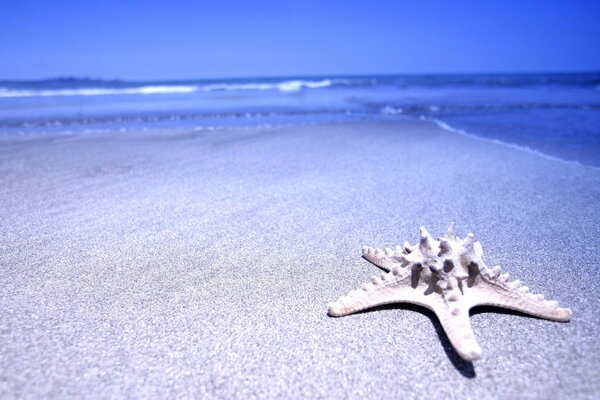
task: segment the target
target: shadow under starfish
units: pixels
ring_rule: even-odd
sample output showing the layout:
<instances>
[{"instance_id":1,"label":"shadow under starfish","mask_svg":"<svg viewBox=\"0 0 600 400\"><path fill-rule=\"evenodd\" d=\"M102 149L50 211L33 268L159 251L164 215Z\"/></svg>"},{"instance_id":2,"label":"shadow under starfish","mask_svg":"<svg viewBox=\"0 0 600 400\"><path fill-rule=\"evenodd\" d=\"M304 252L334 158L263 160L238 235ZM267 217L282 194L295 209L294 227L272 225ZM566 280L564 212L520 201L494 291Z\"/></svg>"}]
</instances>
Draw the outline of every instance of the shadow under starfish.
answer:
<instances>
[{"instance_id":1,"label":"shadow under starfish","mask_svg":"<svg viewBox=\"0 0 600 400\"><path fill-rule=\"evenodd\" d=\"M390 310L403 310L416 312L428 318L431 322L446 355L452 364L459 372L462 376L469 378L474 378L476 375L473 362L462 359L454 349L450 341L438 319L436 318L435 313L429 309L412 304L406 303L396 303L394 304L387 304L373 307L356 312L355 314L360 314L367 313Z\"/></svg>"},{"instance_id":2,"label":"shadow under starfish","mask_svg":"<svg viewBox=\"0 0 600 400\"><path fill-rule=\"evenodd\" d=\"M479 242L470 234L463 240L456 235L453 223L446 234L435 241L425 229L421 227L421 237L417 246L405 242L403 247L397 246L395 251L388 248L384 251L367 247L363 247L363 256L372 263L388 272L379 277L373 276L370 282L329 304L328 311L331 316L342 316L385 305L397 303L406 303L424 307L433 312L448 340L462 360L470 362L481 358L481 349L475 338L470 322L470 311L473 307L488 306L500 307L540 318L564 322L571 320L572 313L570 309L559 307L558 302L545 300L542 295L530 294L528 288L521 285L519 280L508 282L508 274L500 274L500 267L488 268L483 261L483 251ZM465 368L458 368L462 373Z\"/></svg>"}]
</instances>

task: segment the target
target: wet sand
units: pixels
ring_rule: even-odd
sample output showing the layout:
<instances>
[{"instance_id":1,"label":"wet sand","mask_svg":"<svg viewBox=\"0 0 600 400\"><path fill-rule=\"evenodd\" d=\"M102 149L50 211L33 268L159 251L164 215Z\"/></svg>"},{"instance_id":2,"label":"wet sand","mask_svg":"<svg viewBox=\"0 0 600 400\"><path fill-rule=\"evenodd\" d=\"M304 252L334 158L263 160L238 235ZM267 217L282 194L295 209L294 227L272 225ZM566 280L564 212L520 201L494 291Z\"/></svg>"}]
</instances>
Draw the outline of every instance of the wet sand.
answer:
<instances>
[{"instance_id":1,"label":"wet sand","mask_svg":"<svg viewBox=\"0 0 600 400\"><path fill-rule=\"evenodd\" d=\"M273 128L241 128L202 132L162 131L53 137L0 139L0 398L106 398L111 397L272 398L594 398L600 393L600 311L597 258L600 229L600 171L443 131L430 122L376 122L331 123ZM417 240L419 226L425 225L434 236L443 233L450 221L456 221L462 236L471 231L482 241L488 265L498 265L535 291L574 310L571 323L545 321L497 309L473 310L472 324L484 356L473 364L462 361L454 352L433 313L419 307L395 306L340 318L327 317L327 303L356 288L379 270L360 257L362 245L384 247Z\"/></svg>"}]
</instances>

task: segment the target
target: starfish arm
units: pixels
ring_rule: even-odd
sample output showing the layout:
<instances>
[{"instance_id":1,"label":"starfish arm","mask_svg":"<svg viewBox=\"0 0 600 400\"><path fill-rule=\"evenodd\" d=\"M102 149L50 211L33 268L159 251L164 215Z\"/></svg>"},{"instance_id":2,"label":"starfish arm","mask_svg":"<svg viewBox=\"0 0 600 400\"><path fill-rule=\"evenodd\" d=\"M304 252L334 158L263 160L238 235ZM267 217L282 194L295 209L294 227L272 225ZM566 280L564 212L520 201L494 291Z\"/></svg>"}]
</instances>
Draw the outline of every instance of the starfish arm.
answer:
<instances>
[{"instance_id":1,"label":"starfish arm","mask_svg":"<svg viewBox=\"0 0 600 400\"><path fill-rule=\"evenodd\" d=\"M468 304L462 300L457 302L438 303L433 309L452 345L461 358L468 361L474 361L481 357L482 351L476 339L470 323L469 309Z\"/></svg>"},{"instance_id":2,"label":"starfish arm","mask_svg":"<svg viewBox=\"0 0 600 400\"><path fill-rule=\"evenodd\" d=\"M426 287L419 286L415 289L411 285L410 273L404 267L394 267L393 271L381 275L380 277L373 276L370 283L364 283L360 289L351 291L348 295L342 297L328 305L328 311L329 315L338 317L343 316L364 310L376 306L394 303L410 303L424 306L431 309L430 300L430 296L424 294Z\"/></svg>"},{"instance_id":3,"label":"starfish arm","mask_svg":"<svg viewBox=\"0 0 600 400\"><path fill-rule=\"evenodd\" d=\"M529 289L524 286L520 286L520 281L507 282L507 275L497 277L492 275L484 277L481 283L469 289L472 292L471 299L476 299L471 306L484 305L496 306L517 311L540 318L556 321L565 322L570 321L572 314L571 309L560 307L557 301L550 300L545 300L543 295L528 293Z\"/></svg>"},{"instance_id":4,"label":"starfish arm","mask_svg":"<svg viewBox=\"0 0 600 400\"><path fill-rule=\"evenodd\" d=\"M365 246L362 250L363 256L367 260L377 266L387 271L391 271L395 266L403 267L403 262L401 258L402 253L402 249L399 245L395 251L388 248L384 250L369 247Z\"/></svg>"}]
</instances>

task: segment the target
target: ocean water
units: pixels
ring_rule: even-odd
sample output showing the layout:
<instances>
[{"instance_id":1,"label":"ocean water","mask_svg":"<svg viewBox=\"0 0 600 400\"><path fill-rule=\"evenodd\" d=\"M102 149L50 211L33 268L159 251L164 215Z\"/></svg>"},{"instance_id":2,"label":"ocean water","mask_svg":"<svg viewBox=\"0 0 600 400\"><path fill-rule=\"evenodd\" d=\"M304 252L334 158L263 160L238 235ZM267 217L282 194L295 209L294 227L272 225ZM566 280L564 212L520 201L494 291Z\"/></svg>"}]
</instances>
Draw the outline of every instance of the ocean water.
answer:
<instances>
[{"instance_id":1,"label":"ocean water","mask_svg":"<svg viewBox=\"0 0 600 400\"><path fill-rule=\"evenodd\" d=\"M549 157L600 168L600 73L574 73L567 74L477 75L441 75L266 78L244 79L168 81L113 81L67 78L38 81L0 81L0 135L53 135L161 128L178 129L214 129L225 126L269 125L364 119L418 118L435 121L443 128L511 145Z\"/></svg>"}]
</instances>

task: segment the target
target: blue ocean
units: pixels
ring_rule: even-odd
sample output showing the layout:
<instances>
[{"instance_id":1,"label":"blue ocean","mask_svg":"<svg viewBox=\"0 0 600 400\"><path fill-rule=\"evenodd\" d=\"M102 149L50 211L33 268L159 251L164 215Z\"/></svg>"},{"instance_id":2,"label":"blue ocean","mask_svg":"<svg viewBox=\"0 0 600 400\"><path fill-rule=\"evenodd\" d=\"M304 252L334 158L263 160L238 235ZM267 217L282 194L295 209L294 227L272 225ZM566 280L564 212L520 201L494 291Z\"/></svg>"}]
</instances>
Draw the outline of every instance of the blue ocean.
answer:
<instances>
[{"instance_id":1,"label":"blue ocean","mask_svg":"<svg viewBox=\"0 0 600 400\"><path fill-rule=\"evenodd\" d=\"M562 74L346 76L168 81L131 81L64 78L35 81L0 81L0 136L13 135L27 136L35 135L91 134L98 132L156 129L211 129L233 125L269 125L369 119L411 118L433 120L445 129L511 145L549 157L600 168L600 73L570 73Z\"/></svg>"}]
</instances>

